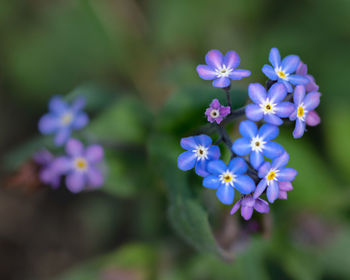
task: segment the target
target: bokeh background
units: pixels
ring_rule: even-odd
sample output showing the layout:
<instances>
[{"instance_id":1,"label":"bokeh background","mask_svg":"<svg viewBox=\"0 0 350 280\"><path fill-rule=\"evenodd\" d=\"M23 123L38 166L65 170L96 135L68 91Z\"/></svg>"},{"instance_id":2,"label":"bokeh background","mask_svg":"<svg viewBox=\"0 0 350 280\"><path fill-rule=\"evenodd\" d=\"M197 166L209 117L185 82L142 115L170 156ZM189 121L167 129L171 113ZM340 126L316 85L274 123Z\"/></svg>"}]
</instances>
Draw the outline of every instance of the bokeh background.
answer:
<instances>
[{"instance_id":1,"label":"bokeh background","mask_svg":"<svg viewBox=\"0 0 350 280\"><path fill-rule=\"evenodd\" d=\"M0 0L0 138L1 170L0 207L0 279L123 280L159 279L163 280L194 279L350 279L350 148L350 97L348 88L350 53L350 0L267 1L255 0L234 1L184 0L29 0ZM241 57L241 67L253 71L250 77L233 84L232 99L235 107L243 106L247 98L247 85L251 82L266 82L260 68L267 62L270 47L279 47L282 56L297 53L308 66L320 87L322 101L318 111L322 119L321 125L310 129L302 139L294 140L291 134L293 125L284 126L279 139L291 156L290 165L300 172L286 201L278 200L271 207L270 215L254 215L251 222L243 222L239 215L229 216L230 207L224 207L217 202L214 193L201 187L201 179L191 172L183 173L176 169L176 157L180 152L179 139L194 133L205 124L204 111L213 96L224 101L221 90L211 88L210 83L199 79L195 71L196 65L204 62L204 55L209 49L236 50ZM38 118L47 111L47 102L53 94L63 94L69 100L78 95L87 97L87 111L91 117L90 126L75 135L87 143L98 142L106 148L106 185L99 191L71 195L63 186L55 191L39 183L37 176L38 169L31 160L33 153L43 147L52 148L52 139L39 136L37 125ZM230 136L237 137L237 122L230 127Z\"/></svg>"}]
</instances>

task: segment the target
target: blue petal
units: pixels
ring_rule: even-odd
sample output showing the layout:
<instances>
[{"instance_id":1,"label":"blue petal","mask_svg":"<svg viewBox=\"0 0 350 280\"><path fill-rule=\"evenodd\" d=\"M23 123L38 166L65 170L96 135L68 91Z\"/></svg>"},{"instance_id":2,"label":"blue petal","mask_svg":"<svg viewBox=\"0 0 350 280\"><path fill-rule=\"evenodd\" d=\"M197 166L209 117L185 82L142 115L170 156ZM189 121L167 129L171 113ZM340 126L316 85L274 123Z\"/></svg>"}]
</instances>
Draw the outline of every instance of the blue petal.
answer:
<instances>
[{"instance_id":1,"label":"blue petal","mask_svg":"<svg viewBox=\"0 0 350 280\"><path fill-rule=\"evenodd\" d=\"M286 73L294 73L296 70L299 64L300 60L298 56L294 55L290 55L288 56L287 56L283 59L281 64L282 70L283 71Z\"/></svg>"},{"instance_id":2,"label":"blue petal","mask_svg":"<svg viewBox=\"0 0 350 280\"><path fill-rule=\"evenodd\" d=\"M200 176L203 177L205 177L209 175L208 171L207 170L207 163L209 163L205 160L198 160L196 164L195 165L195 173Z\"/></svg>"},{"instance_id":3,"label":"blue petal","mask_svg":"<svg viewBox=\"0 0 350 280\"><path fill-rule=\"evenodd\" d=\"M197 160L197 157L195 153L191 151L186 151L179 155L177 162L178 166L179 169L185 171L192 169L194 167Z\"/></svg>"},{"instance_id":4,"label":"blue petal","mask_svg":"<svg viewBox=\"0 0 350 280\"><path fill-rule=\"evenodd\" d=\"M296 139L300 138L304 135L305 129L305 122L301 120L298 117L296 120L296 124L295 128L293 132L293 137Z\"/></svg>"},{"instance_id":5,"label":"blue petal","mask_svg":"<svg viewBox=\"0 0 350 280\"><path fill-rule=\"evenodd\" d=\"M220 155L220 150L218 146L214 145L212 146L208 149L208 160L217 160L219 158L221 154Z\"/></svg>"},{"instance_id":6,"label":"blue petal","mask_svg":"<svg viewBox=\"0 0 350 280\"><path fill-rule=\"evenodd\" d=\"M243 121L240 123L239 130L240 132L243 137L251 139L252 138L256 136L257 134L258 128L257 130L257 125L253 122L249 120L245 120L247 121Z\"/></svg>"},{"instance_id":7,"label":"blue petal","mask_svg":"<svg viewBox=\"0 0 350 280\"><path fill-rule=\"evenodd\" d=\"M308 84L309 81L308 78L298 75L291 75L287 77L287 80L294 85L304 85Z\"/></svg>"},{"instance_id":8,"label":"blue petal","mask_svg":"<svg viewBox=\"0 0 350 280\"><path fill-rule=\"evenodd\" d=\"M196 149L197 144L194 137L192 136L190 137L186 137L181 139L180 144L183 149L189 150L193 151L192 150Z\"/></svg>"},{"instance_id":9,"label":"blue petal","mask_svg":"<svg viewBox=\"0 0 350 280\"><path fill-rule=\"evenodd\" d=\"M206 63L214 68L219 68L222 66L223 62L223 56L221 52L218 50L215 49L211 50L206 54L205 59Z\"/></svg>"},{"instance_id":10,"label":"blue petal","mask_svg":"<svg viewBox=\"0 0 350 280\"><path fill-rule=\"evenodd\" d=\"M212 141L212 140L209 136L202 134L201 135L195 136L194 137L195 142L199 145L201 145L205 147L207 147L211 145Z\"/></svg>"},{"instance_id":11,"label":"blue petal","mask_svg":"<svg viewBox=\"0 0 350 280\"><path fill-rule=\"evenodd\" d=\"M295 104L297 105L301 104L305 96L305 87L301 85L299 85L295 87L293 98Z\"/></svg>"},{"instance_id":12,"label":"blue petal","mask_svg":"<svg viewBox=\"0 0 350 280\"><path fill-rule=\"evenodd\" d=\"M253 198L255 198L255 199L259 197L264 191L266 189L267 183L266 179L262 179L258 184L256 188L254 193Z\"/></svg>"},{"instance_id":13,"label":"blue petal","mask_svg":"<svg viewBox=\"0 0 350 280\"><path fill-rule=\"evenodd\" d=\"M198 65L196 69L198 74L200 77L201 78L205 80L212 80L216 78L217 78L217 74L211 66L205 65Z\"/></svg>"},{"instance_id":14,"label":"blue petal","mask_svg":"<svg viewBox=\"0 0 350 280\"><path fill-rule=\"evenodd\" d=\"M67 128L62 128L58 130L58 132L55 137L55 143L57 146L61 146L66 143L68 139L69 139L71 134L71 130Z\"/></svg>"},{"instance_id":15,"label":"blue petal","mask_svg":"<svg viewBox=\"0 0 350 280\"><path fill-rule=\"evenodd\" d=\"M289 160L289 154L286 152L284 152L281 156L277 158L272 161L272 168L279 169L280 169L287 165L287 164Z\"/></svg>"},{"instance_id":16,"label":"blue petal","mask_svg":"<svg viewBox=\"0 0 350 280\"><path fill-rule=\"evenodd\" d=\"M262 72L271 80L274 81L278 79L278 77L274 69L269 65L265 64L262 68Z\"/></svg>"},{"instance_id":17,"label":"blue petal","mask_svg":"<svg viewBox=\"0 0 350 280\"><path fill-rule=\"evenodd\" d=\"M276 112L275 110L276 115L280 117L285 118L289 117L293 112L295 109L295 105L293 103L289 102L282 102L278 104L277 104L275 108Z\"/></svg>"},{"instance_id":18,"label":"blue petal","mask_svg":"<svg viewBox=\"0 0 350 280\"><path fill-rule=\"evenodd\" d=\"M249 194L253 192L255 188L255 184L253 180L253 179L246 175L240 175L236 177L234 184L235 187L240 193L245 194Z\"/></svg>"},{"instance_id":19,"label":"blue petal","mask_svg":"<svg viewBox=\"0 0 350 280\"><path fill-rule=\"evenodd\" d=\"M87 114L85 113L79 113L75 118L73 122L72 127L75 129L80 129L84 127L88 124L89 120L89 118Z\"/></svg>"},{"instance_id":20,"label":"blue petal","mask_svg":"<svg viewBox=\"0 0 350 280\"><path fill-rule=\"evenodd\" d=\"M279 133L279 129L277 126L269 124L265 124L260 127L258 134L264 141L269 141L277 137Z\"/></svg>"},{"instance_id":21,"label":"blue petal","mask_svg":"<svg viewBox=\"0 0 350 280\"><path fill-rule=\"evenodd\" d=\"M273 67L276 68L280 66L281 64L281 59L279 51L277 48L272 48L270 51L269 56L269 60Z\"/></svg>"},{"instance_id":22,"label":"blue petal","mask_svg":"<svg viewBox=\"0 0 350 280\"><path fill-rule=\"evenodd\" d=\"M234 190L231 186L227 185L221 185L218 189L216 193L217 196L220 202L221 202L224 204L232 204L234 200Z\"/></svg>"},{"instance_id":23,"label":"blue petal","mask_svg":"<svg viewBox=\"0 0 350 280\"><path fill-rule=\"evenodd\" d=\"M217 79L215 79L212 83L212 84L214 87L223 88L228 87L230 84L230 79L226 77L221 77Z\"/></svg>"},{"instance_id":24,"label":"blue petal","mask_svg":"<svg viewBox=\"0 0 350 280\"><path fill-rule=\"evenodd\" d=\"M248 94L250 98L254 103L259 104L263 103L266 99L266 91L264 87L261 84L257 83L250 83L248 89Z\"/></svg>"},{"instance_id":25,"label":"blue petal","mask_svg":"<svg viewBox=\"0 0 350 280\"><path fill-rule=\"evenodd\" d=\"M247 104L245 111L247 118L254 121L258 121L262 119L264 114L262 108L255 104L249 104L248 106Z\"/></svg>"},{"instance_id":26,"label":"blue petal","mask_svg":"<svg viewBox=\"0 0 350 280\"><path fill-rule=\"evenodd\" d=\"M287 168L282 169L278 174L278 181L284 182L288 182L293 181L298 172L295 169L287 167Z\"/></svg>"},{"instance_id":27,"label":"blue petal","mask_svg":"<svg viewBox=\"0 0 350 280\"><path fill-rule=\"evenodd\" d=\"M287 81L282 79L279 79L279 82L283 83L286 88L288 93L289 93L293 92L293 88L291 84Z\"/></svg>"},{"instance_id":28,"label":"blue petal","mask_svg":"<svg viewBox=\"0 0 350 280\"><path fill-rule=\"evenodd\" d=\"M263 153L265 157L272 159L282 155L282 154L284 151L283 147L279 144L275 142L267 142L264 146Z\"/></svg>"},{"instance_id":29,"label":"blue petal","mask_svg":"<svg viewBox=\"0 0 350 280\"><path fill-rule=\"evenodd\" d=\"M303 102L306 110L310 111L315 109L319 104L320 102L320 98L321 94L318 92L311 92L307 94L304 99Z\"/></svg>"},{"instance_id":30,"label":"blue petal","mask_svg":"<svg viewBox=\"0 0 350 280\"><path fill-rule=\"evenodd\" d=\"M263 164L261 166L258 171L258 176L261 178L265 177L271 168L271 163L267 161L268 162L266 162Z\"/></svg>"},{"instance_id":31,"label":"blue petal","mask_svg":"<svg viewBox=\"0 0 350 280\"><path fill-rule=\"evenodd\" d=\"M215 174L220 174L226 171L227 169L227 165L221 160L216 160L214 161L210 161L207 166L208 173L209 172Z\"/></svg>"},{"instance_id":32,"label":"blue petal","mask_svg":"<svg viewBox=\"0 0 350 280\"><path fill-rule=\"evenodd\" d=\"M46 114L40 118L38 125L39 131L43 134L50 134L56 131L59 127L59 119L55 116L52 114Z\"/></svg>"},{"instance_id":33,"label":"blue petal","mask_svg":"<svg viewBox=\"0 0 350 280\"><path fill-rule=\"evenodd\" d=\"M203 186L207 188L216 189L218 188L221 183L220 184L220 180L218 176L214 175L208 175L210 176L206 176L203 180Z\"/></svg>"},{"instance_id":34,"label":"blue petal","mask_svg":"<svg viewBox=\"0 0 350 280\"><path fill-rule=\"evenodd\" d=\"M251 151L250 139L246 138L239 138L233 143L232 147L233 153L234 151L237 155L242 156L249 154Z\"/></svg>"},{"instance_id":35,"label":"blue petal","mask_svg":"<svg viewBox=\"0 0 350 280\"><path fill-rule=\"evenodd\" d=\"M252 151L252 153L250 155L250 162L252 166L256 169L258 169L264 161L264 158L262 153L257 151Z\"/></svg>"},{"instance_id":36,"label":"blue petal","mask_svg":"<svg viewBox=\"0 0 350 280\"><path fill-rule=\"evenodd\" d=\"M231 160L228 165L228 168L232 173L237 174L241 174L246 172L248 167L244 159L237 157Z\"/></svg>"},{"instance_id":37,"label":"blue petal","mask_svg":"<svg viewBox=\"0 0 350 280\"><path fill-rule=\"evenodd\" d=\"M268 187L267 188L267 197L269 202L272 203L278 198L279 190L278 184L277 181L271 181Z\"/></svg>"},{"instance_id":38,"label":"blue petal","mask_svg":"<svg viewBox=\"0 0 350 280\"><path fill-rule=\"evenodd\" d=\"M279 126L279 125L283 124L283 121L277 116L273 114L265 114L264 116L264 120L268 123L272 124L273 125Z\"/></svg>"},{"instance_id":39,"label":"blue petal","mask_svg":"<svg viewBox=\"0 0 350 280\"><path fill-rule=\"evenodd\" d=\"M225 55L223 59L223 64L228 68L232 68L234 69L238 67L240 63L240 58L238 54L234 51L228 51Z\"/></svg>"},{"instance_id":40,"label":"blue petal","mask_svg":"<svg viewBox=\"0 0 350 280\"><path fill-rule=\"evenodd\" d=\"M268 92L267 96L273 104L274 103L278 103L280 102L286 97L287 93L286 87L281 83L276 83L272 85Z\"/></svg>"},{"instance_id":41,"label":"blue petal","mask_svg":"<svg viewBox=\"0 0 350 280\"><path fill-rule=\"evenodd\" d=\"M51 98L49 102L49 109L52 113L53 112L57 114L60 114L68 110L68 106L67 106L66 102L63 101L61 96L55 96Z\"/></svg>"},{"instance_id":42,"label":"blue petal","mask_svg":"<svg viewBox=\"0 0 350 280\"><path fill-rule=\"evenodd\" d=\"M243 78L250 76L251 72L248 70L240 69L236 69L238 70L234 70L229 76L230 79L235 80L241 80Z\"/></svg>"}]
</instances>

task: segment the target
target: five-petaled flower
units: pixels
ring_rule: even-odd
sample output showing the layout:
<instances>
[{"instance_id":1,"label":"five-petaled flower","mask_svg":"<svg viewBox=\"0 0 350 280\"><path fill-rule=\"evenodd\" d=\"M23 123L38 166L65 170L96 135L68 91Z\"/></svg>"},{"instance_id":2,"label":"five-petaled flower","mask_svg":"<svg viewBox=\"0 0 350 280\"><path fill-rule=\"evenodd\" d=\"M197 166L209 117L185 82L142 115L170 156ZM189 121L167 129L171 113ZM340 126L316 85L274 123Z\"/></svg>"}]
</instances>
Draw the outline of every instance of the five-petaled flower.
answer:
<instances>
[{"instance_id":1,"label":"five-petaled flower","mask_svg":"<svg viewBox=\"0 0 350 280\"><path fill-rule=\"evenodd\" d=\"M250 99L256 104L251 104L247 105L246 110L246 114L247 118L253 121L259 121L263 118L266 122L278 126L282 124L283 122L281 118L286 118L290 116L294 109L294 105L290 102L286 101L282 102L287 95L287 91L285 86L281 83L277 83L273 84L267 94L265 88L261 84L257 83L251 83L248 88L248 92Z\"/></svg>"},{"instance_id":2,"label":"five-petaled flower","mask_svg":"<svg viewBox=\"0 0 350 280\"><path fill-rule=\"evenodd\" d=\"M220 156L220 151L218 146L212 145L212 140L209 136L205 135L197 135L199 136L194 136L182 138L180 143L181 147L187 151L179 155L177 163L178 163L178 168L184 171L190 170L195 166L195 172L200 176L204 177L208 175L207 168L207 163L212 160L217 160Z\"/></svg>"},{"instance_id":3,"label":"five-petaled flower","mask_svg":"<svg viewBox=\"0 0 350 280\"><path fill-rule=\"evenodd\" d=\"M59 170L60 174L66 176L66 185L69 190L74 193L81 192L84 188L89 189L97 188L102 186L104 182L104 177L101 170L100 164L103 160L104 156L104 149L99 145L91 145L85 148L81 142L75 139L70 139L66 144L65 148L67 155L59 157L55 160L56 170Z\"/></svg>"},{"instance_id":4,"label":"five-petaled flower","mask_svg":"<svg viewBox=\"0 0 350 280\"><path fill-rule=\"evenodd\" d=\"M236 69L240 63L240 58L238 54L234 51L228 51L224 57L219 50L211 50L206 54L205 59L207 65L197 65L197 71L200 77L205 80L214 80L212 84L214 87L223 88L230 86L230 80L239 80L245 77L247 77L252 73L248 70Z\"/></svg>"},{"instance_id":5,"label":"five-petaled flower","mask_svg":"<svg viewBox=\"0 0 350 280\"><path fill-rule=\"evenodd\" d=\"M320 102L320 98L321 94L315 91L309 93L305 95L305 86L297 86L295 89L293 98L295 105L295 109L290 116L290 120L296 120L296 124L295 128L293 132L293 138L299 138L303 136L305 130L306 122L312 125L317 125L317 118L318 116L316 112L312 111L318 106ZM315 112L310 115L308 122L308 116L310 111Z\"/></svg>"},{"instance_id":6,"label":"five-petaled flower","mask_svg":"<svg viewBox=\"0 0 350 280\"><path fill-rule=\"evenodd\" d=\"M234 204L232 209L230 213L231 215L235 213L240 207L241 209L241 215L245 220L249 220L252 216L254 208L257 212L262 213L268 213L269 211L269 207L268 203L264 200L259 198L254 199L251 195L247 195L249 196L244 196Z\"/></svg>"},{"instance_id":7,"label":"five-petaled flower","mask_svg":"<svg viewBox=\"0 0 350 280\"><path fill-rule=\"evenodd\" d=\"M267 187L267 193L266 191L267 197L269 202L272 203L278 198L279 194L279 187L278 182L292 182L297 174L297 172L294 168L285 167L289 161L289 157L288 153L284 152L281 156L273 160L272 163L266 162L260 167L258 171L258 176L262 179L258 184L254 193L253 197L258 198L264 191Z\"/></svg>"},{"instance_id":8,"label":"five-petaled flower","mask_svg":"<svg viewBox=\"0 0 350 280\"><path fill-rule=\"evenodd\" d=\"M258 169L264 161L264 155L268 158L273 159L281 155L284 151L283 147L279 144L271 141L278 136L279 132L278 127L270 124L265 124L261 126L259 130L254 122L247 120L246 121L242 121L239 128L240 132L243 137L236 140L232 145L232 149L236 154L240 156L244 156L250 154L250 162L252 166L256 169Z\"/></svg>"},{"instance_id":9,"label":"five-petaled flower","mask_svg":"<svg viewBox=\"0 0 350 280\"><path fill-rule=\"evenodd\" d=\"M299 57L295 55L289 55L281 61L280 53L277 48L272 48L269 55L269 60L272 66L265 64L262 69L262 71L270 80L275 81L279 81L277 82L282 83L286 86L288 93L293 91L292 83L294 85L305 85L309 82L308 78L304 77L300 75L292 74L296 71L300 61Z\"/></svg>"},{"instance_id":10,"label":"five-petaled flower","mask_svg":"<svg viewBox=\"0 0 350 280\"><path fill-rule=\"evenodd\" d=\"M87 114L81 111L85 104L85 100L82 98L76 98L70 107L60 96L54 96L49 102L49 110L50 112L42 116L38 124L40 132L43 134L56 134L55 139L55 144L58 146L65 144L70 137L73 130L78 130L82 128L87 124L89 120Z\"/></svg>"},{"instance_id":11,"label":"five-petaled flower","mask_svg":"<svg viewBox=\"0 0 350 280\"><path fill-rule=\"evenodd\" d=\"M209 188L213 189L217 189L216 195L220 201L224 204L232 204L234 200L234 188L238 190L241 194L249 194L253 192L255 188L255 184L253 180L248 176L243 174L247 171L247 164L242 158L236 157L231 160L227 166L223 161L219 160L212 161L208 163L207 170L211 174L204 178L203 182L203 186Z\"/></svg>"},{"instance_id":12,"label":"five-petaled flower","mask_svg":"<svg viewBox=\"0 0 350 280\"><path fill-rule=\"evenodd\" d=\"M205 114L206 115L209 122L213 123L214 121L218 124L220 124L223 119L224 118L229 114L231 110L229 106L225 106L221 105L218 99L213 99L213 100L210 105L209 108L206 109Z\"/></svg>"}]
</instances>

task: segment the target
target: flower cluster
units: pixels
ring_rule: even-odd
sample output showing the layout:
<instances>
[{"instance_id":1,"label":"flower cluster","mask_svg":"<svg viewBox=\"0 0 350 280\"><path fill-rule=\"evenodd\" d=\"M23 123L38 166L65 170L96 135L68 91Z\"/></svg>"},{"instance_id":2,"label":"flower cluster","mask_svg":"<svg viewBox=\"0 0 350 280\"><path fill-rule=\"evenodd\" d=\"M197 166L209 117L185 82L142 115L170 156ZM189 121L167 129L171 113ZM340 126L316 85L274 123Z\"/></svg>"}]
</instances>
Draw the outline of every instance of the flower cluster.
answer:
<instances>
[{"instance_id":1,"label":"flower cluster","mask_svg":"<svg viewBox=\"0 0 350 280\"><path fill-rule=\"evenodd\" d=\"M219 159L221 155L218 145L212 145L212 139L204 134L181 139L181 148L188 150L178 156L178 168L185 171L195 168L195 172L203 178L203 186L210 189L215 189L217 198L221 203L233 206L230 214L234 214L240 207L242 217L247 220L251 218L254 209L260 213L269 213L269 203L273 203L277 199L287 199L287 192L293 189L292 182L297 174L296 170L287 166L289 161L289 154L279 143L274 141L279 136L279 127L285 122L295 121L295 128L292 134L294 138L302 137L306 129L306 125L315 126L320 123L320 118L314 109L319 105L321 95L313 77L307 73L307 66L295 55L289 55L282 60L278 48L272 48L269 55L270 65L263 65L262 72L267 76L268 80L266 88L258 83L251 83L248 87L248 95L252 103L243 108L234 111L231 106L230 88L231 80L239 80L250 75L250 71L237 69L241 59L235 51L229 51L224 55L218 50L210 50L205 57L206 65L197 65L198 76L205 80L214 80L212 86L225 89L227 100L227 106L221 105L218 99L214 99L206 110L205 115L210 123L217 128L219 139L214 144L224 143L231 153L231 158L228 164ZM242 120L239 125L239 130L241 137L232 142L225 128L226 123L244 116L249 120ZM235 189L240 193L240 198L235 202ZM267 201L260 197L265 193Z\"/></svg>"},{"instance_id":2,"label":"flower cluster","mask_svg":"<svg viewBox=\"0 0 350 280\"><path fill-rule=\"evenodd\" d=\"M73 131L81 129L87 125L89 121L88 115L82 111L85 105L85 98L76 98L71 105L67 103L59 96L54 96L49 102L49 113L43 115L39 121L39 131L43 134L55 134L54 143L58 146L65 145L65 155L55 156L47 150L43 150L34 155L35 162L41 166L39 177L43 183L49 185L55 189L59 187L62 178L64 177L67 188L74 193L80 192L84 189L91 189L100 187L104 184L104 179L100 165L104 157L104 149L99 145L90 145L85 148L83 144L78 140L70 137Z\"/></svg>"}]
</instances>

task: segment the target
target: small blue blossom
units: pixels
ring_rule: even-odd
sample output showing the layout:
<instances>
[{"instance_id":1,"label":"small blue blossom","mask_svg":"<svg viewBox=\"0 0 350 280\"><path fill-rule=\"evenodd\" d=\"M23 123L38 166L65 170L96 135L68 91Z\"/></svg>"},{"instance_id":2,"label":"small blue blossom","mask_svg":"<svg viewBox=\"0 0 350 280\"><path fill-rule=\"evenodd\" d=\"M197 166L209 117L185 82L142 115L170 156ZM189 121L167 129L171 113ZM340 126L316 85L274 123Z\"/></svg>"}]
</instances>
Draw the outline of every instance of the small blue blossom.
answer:
<instances>
[{"instance_id":1,"label":"small blue blossom","mask_svg":"<svg viewBox=\"0 0 350 280\"><path fill-rule=\"evenodd\" d=\"M254 122L248 120L246 121L242 121L239 128L240 132L243 137L236 140L232 145L232 149L236 154L240 156L244 156L250 154L250 162L255 169L258 169L264 161L264 156L271 159L275 158L281 155L284 151L283 147L279 144L271 141L278 136L279 132L278 127L270 124L265 124L261 126L259 130Z\"/></svg>"},{"instance_id":2,"label":"small blue blossom","mask_svg":"<svg viewBox=\"0 0 350 280\"><path fill-rule=\"evenodd\" d=\"M180 143L181 147L187 151L179 155L177 163L178 163L178 168L184 171L190 170L195 166L195 172L200 176L204 177L208 175L207 168L207 163L212 160L217 160L220 156L220 151L218 146L212 145L212 140L209 136L205 135L197 135L199 136L194 136L182 138Z\"/></svg>"},{"instance_id":3,"label":"small blue blossom","mask_svg":"<svg viewBox=\"0 0 350 280\"><path fill-rule=\"evenodd\" d=\"M248 88L248 93L250 98L255 104L248 104L245 111L247 118L253 121L259 121L263 119L268 123L279 126L283 123L281 118L285 118L289 117L294 110L294 106L291 102L283 101L283 100L287 95L287 91L285 86L281 83L277 83L273 84L267 94L265 88L261 84L257 83L251 83Z\"/></svg>"},{"instance_id":4,"label":"small blue blossom","mask_svg":"<svg viewBox=\"0 0 350 280\"><path fill-rule=\"evenodd\" d=\"M58 146L65 144L70 137L73 130L78 130L82 128L87 125L89 119L86 113L81 111L85 105L85 98L76 98L70 107L60 96L56 96L51 98L48 105L49 109L49 113L43 115L39 121L39 131L43 134L55 134L55 144Z\"/></svg>"},{"instance_id":5,"label":"small blue blossom","mask_svg":"<svg viewBox=\"0 0 350 280\"><path fill-rule=\"evenodd\" d=\"M223 88L230 86L230 80L241 80L242 78L250 76L251 72L248 70L236 69L240 63L240 58L238 54L234 51L228 51L224 57L219 50L211 50L206 54L205 59L207 65L198 65L196 70L201 78L205 80L215 80L211 83L214 87Z\"/></svg>"},{"instance_id":6,"label":"small blue blossom","mask_svg":"<svg viewBox=\"0 0 350 280\"><path fill-rule=\"evenodd\" d=\"M311 112L311 116L313 116L313 120L315 118L314 113L318 118L318 116L313 110L318 106L320 102L320 98L321 94L315 91L309 93L305 95L305 86L297 86L295 89L293 98L295 105L295 109L290 116L290 120L296 120L296 124L295 128L293 132L293 137L298 138L302 137L304 133L306 125L304 124L309 123L313 124L308 116Z\"/></svg>"},{"instance_id":7,"label":"small blue blossom","mask_svg":"<svg viewBox=\"0 0 350 280\"><path fill-rule=\"evenodd\" d=\"M272 203L279 197L279 182L292 182L297 174L297 172L294 168L285 167L289 161L289 157L288 153L284 152L281 156L273 160L272 163L266 162L259 168L258 172L258 176L262 179L257 186L253 196L254 198L258 198L264 191L267 188L267 197L269 202Z\"/></svg>"},{"instance_id":8,"label":"small blue blossom","mask_svg":"<svg viewBox=\"0 0 350 280\"><path fill-rule=\"evenodd\" d=\"M203 182L203 186L209 188L213 189L217 189L216 195L221 203L225 204L232 204L234 200L234 188L238 190L241 194L249 194L253 192L255 188L255 184L253 180L247 175L243 175L247 170L247 164L242 158L236 157L231 160L227 166L223 161L219 160L212 161L208 163L207 170L211 174L204 178Z\"/></svg>"},{"instance_id":9,"label":"small blue blossom","mask_svg":"<svg viewBox=\"0 0 350 280\"><path fill-rule=\"evenodd\" d=\"M293 91L292 83L294 85L305 85L310 81L306 77L299 75L294 74L298 68L300 60L298 56L294 55L290 55L286 57L281 61L280 53L277 48L272 48L269 55L269 60L272 66L265 64L262 69L262 71L270 80L275 81L282 83L286 86L288 93Z\"/></svg>"}]
</instances>

